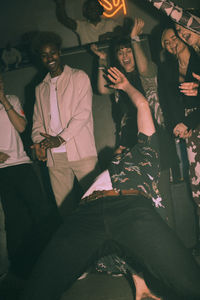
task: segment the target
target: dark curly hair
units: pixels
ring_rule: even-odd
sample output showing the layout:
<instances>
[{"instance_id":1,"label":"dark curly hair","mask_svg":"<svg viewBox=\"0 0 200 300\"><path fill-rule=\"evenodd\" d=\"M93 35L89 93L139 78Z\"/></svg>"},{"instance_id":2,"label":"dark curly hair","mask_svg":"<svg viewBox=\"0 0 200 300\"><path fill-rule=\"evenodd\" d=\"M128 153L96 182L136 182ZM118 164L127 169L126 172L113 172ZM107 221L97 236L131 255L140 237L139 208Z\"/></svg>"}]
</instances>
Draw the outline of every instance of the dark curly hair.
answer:
<instances>
[{"instance_id":1,"label":"dark curly hair","mask_svg":"<svg viewBox=\"0 0 200 300\"><path fill-rule=\"evenodd\" d=\"M39 32L34 38L32 42L32 52L37 55L39 55L41 50L43 46L51 44L52 45L57 46L55 47L59 50L61 49L62 41L61 37L56 33L52 32Z\"/></svg>"}]
</instances>

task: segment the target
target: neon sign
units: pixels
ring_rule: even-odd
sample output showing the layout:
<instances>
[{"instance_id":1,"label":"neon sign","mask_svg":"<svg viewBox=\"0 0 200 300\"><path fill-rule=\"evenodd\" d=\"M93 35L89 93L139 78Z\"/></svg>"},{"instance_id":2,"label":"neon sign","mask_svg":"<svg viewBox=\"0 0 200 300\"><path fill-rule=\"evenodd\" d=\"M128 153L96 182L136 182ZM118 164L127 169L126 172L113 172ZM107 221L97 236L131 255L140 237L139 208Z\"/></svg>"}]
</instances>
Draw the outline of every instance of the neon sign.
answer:
<instances>
[{"instance_id":1,"label":"neon sign","mask_svg":"<svg viewBox=\"0 0 200 300\"><path fill-rule=\"evenodd\" d=\"M125 0L99 0L99 3L103 6L105 11L104 11L103 15L108 18L110 18L117 14L120 10L122 10L124 15L127 13Z\"/></svg>"}]
</instances>

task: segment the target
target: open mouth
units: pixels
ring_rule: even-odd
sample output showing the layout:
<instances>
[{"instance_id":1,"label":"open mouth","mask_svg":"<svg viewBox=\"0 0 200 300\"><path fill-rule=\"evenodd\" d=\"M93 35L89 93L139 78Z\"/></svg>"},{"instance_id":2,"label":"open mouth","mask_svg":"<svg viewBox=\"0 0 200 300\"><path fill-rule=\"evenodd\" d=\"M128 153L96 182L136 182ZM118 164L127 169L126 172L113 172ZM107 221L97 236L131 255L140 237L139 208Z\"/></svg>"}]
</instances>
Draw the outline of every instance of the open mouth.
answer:
<instances>
[{"instance_id":1,"label":"open mouth","mask_svg":"<svg viewBox=\"0 0 200 300\"><path fill-rule=\"evenodd\" d=\"M53 62L49 62L48 65L50 67L54 67L56 63L54 60Z\"/></svg>"},{"instance_id":2,"label":"open mouth","mask_svg":"<svg viewBox=\"0 0 200 300\"><path fill-rule=\"evenodd\" d=\"M130 60L125 60L123 61L124 65L130 64Z\"/></svg>"}]
</instances>

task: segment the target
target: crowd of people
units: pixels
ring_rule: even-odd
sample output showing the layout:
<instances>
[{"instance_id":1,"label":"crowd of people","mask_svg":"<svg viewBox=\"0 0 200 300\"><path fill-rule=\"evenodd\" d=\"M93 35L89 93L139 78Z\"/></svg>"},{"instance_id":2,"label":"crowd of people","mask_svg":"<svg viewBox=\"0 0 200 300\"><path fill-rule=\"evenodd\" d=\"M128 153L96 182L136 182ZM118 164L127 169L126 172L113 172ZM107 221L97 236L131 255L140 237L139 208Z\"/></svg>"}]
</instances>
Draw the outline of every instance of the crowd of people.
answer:
<instances>
[{"instance_id":1,"label":"crowd of people","mask_svg":"<svg viewBox=\"0 0 200 300\"><path fill-rule=\"evenodd\" d=\"M177 143L184 142L189 164L188 176L194 207L194 216L198 229L198 218L200 214L200 152L199 148L200 132L200 91L200 41L199 18L187 11L181 10L185 17L173 20L163 31L160 42L162 46L162 60L157 67L151 59L147 39L143 33L144 21L137 16L128 30L111 20L102 19L103 9L98 0L86 0L83 6L83 15L87 21L72 20L67 14L64 0L55 0L57 18L62 24L76 33L81 45L90 43L90 50L98 60L97 72L97 86L99 94L112 96L117 113L116 122L116 144L109 167L101 173L95 143L93 123L92 104L93 91L88 75L82 70L63 65L61 61L62 40L57 33L49 32L41 32L36 35L32 43L32 50L48 73L35 90L35 98L32 133L33 149L38 160L46 163L55 200L48 196L31 160L25 151L20 134L26 129L27 121L19 99L14 95L5 94L3 74L0 75L0 121L1 125L0 158L0 193L1 199L0 214L4 213L5 225L0 223L0 267L1 285L12 274L27 281L19 295L19 300L59 300L64 291L86 272L90 272L91 268L97 272L130 275L136 288L135 299L200 300L200 268L195 259L193 249L197 247L199 240L199 231L195 232L195 243L188 249L177 235L174 223L173 205L167 194L172 176L177 175L177 180L183 180L179 172L180 158L177 153ZM81 195L74 210L63 215L63 207L73 189L75 177L81 187ZM109 52L98 49L98 40L106 39L109 44ZM196 20L195 27L192 22L185 23L188 17ZM171 1L161 1L165 11L164 2L174 7Z\"/></svg>"}]
</instances>

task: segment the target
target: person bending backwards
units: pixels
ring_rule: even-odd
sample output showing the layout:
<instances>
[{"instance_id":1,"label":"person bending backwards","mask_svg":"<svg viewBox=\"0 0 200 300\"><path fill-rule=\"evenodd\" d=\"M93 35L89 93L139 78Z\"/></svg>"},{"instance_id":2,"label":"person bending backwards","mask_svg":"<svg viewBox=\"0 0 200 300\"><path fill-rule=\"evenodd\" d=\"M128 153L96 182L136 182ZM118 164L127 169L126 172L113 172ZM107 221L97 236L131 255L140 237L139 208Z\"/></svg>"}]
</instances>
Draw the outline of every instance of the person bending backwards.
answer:
<instances>
[{"instance_id":1,"label":"person bending backwards","mask_svg":"<svg viewBox=\"0 0 200 300\"><path fill-rule=\"evenodd\" d=\"M132 100L137 109L138 135L138 143L119 160L114 160L108 169L99 176L82 199L80 206L65 222L56 233L41 256L23 293L21 300L55 300L60 299L63 292L70 287L81 274L96 260L103 254L102 248L110 246L110 252L116 252L123 257L136 269L142 270L145 278L151 278L150 285L151 290L155 287L152 282L156 283L157 292L158 296L169 295L176 299L195 300L200 299L200 270L192 256L156 212L154 206L163 206L157 188L159 173L159 157L157 136L148 103L142 94L134 88L120 71L116 67L108 69L108 78L112 81L111 88L124 90ZM145 299L143 295L136 299Z\"/></svg>"}]
</instances>

